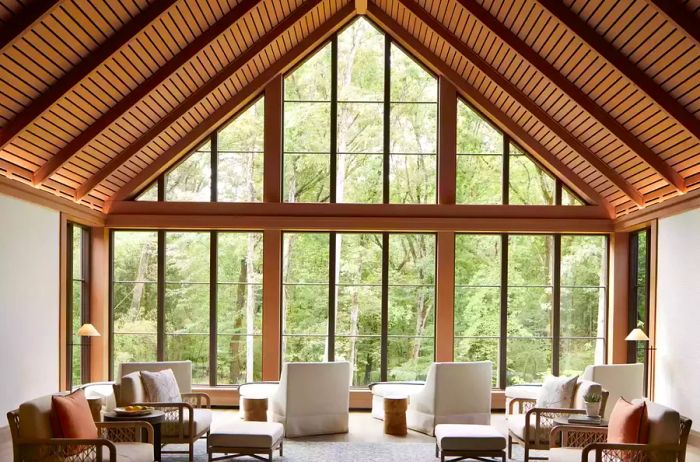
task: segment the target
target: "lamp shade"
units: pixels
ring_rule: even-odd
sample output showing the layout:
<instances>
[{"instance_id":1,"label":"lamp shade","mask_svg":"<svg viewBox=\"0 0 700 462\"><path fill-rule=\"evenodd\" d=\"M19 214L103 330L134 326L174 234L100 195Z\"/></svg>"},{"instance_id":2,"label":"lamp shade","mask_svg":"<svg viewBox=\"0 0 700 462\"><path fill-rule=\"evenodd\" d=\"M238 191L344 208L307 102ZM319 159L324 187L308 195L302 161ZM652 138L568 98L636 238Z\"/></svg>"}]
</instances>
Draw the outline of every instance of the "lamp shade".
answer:
<instances>
[{"instance_id":1,"label":"lamp shade","mask_svg":"<svg viewBox=\"0 0 700 462\"><path fill-rule=\"evenodd\" d=\"M651 339L645 334L643 330L639 328L634 328L628 335L625 339L627 341L634 341L647 342Z\"/></svg>"},{"instance_id":2,"label":"lamp shade","mask_svg":"<svg viewBox=\"0 0 700 462\"><path fill-rule=\"evenodd\" d=\"M78 336L85 337L97 337L101 335L93 325L89 323L87 323L82 325L79 329L77 333Z\"/></svg>"}]
</instances>

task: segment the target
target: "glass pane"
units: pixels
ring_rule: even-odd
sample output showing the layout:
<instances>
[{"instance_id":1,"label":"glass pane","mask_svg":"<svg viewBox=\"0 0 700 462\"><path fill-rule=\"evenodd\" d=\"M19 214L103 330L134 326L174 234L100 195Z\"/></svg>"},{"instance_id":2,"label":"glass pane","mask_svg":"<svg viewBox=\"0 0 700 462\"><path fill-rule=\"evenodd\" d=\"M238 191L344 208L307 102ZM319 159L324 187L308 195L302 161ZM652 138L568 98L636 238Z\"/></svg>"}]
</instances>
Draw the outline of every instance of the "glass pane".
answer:
<instances>
[{"instance_id":1,"label":"glass pane","mask_svg":"<svg viewBox=\"0 0 700 462\"><path fill-rule=\"evenodd\" d=\"M168 283L165 287L165 332L175 334L209 334L209 315L210 311L209 300L210 293L209 284L194 284L180 283L172 284Z\"/></svg>"},{"instance_id":2,"label":"glass pane","mask_svg":"<svg viewBox=\"0 0 700 462\"><path fill-rule=\"evenodd\" d=\"M217 385L233 385L262 380L262 336L217 335Z\"/></svg>"},{"instance_id":3,"label":"glass pane","mask_svg":"<svg viewBox=\"0 0 700 462\"><path fill-rule=\"evenodd\" d=\"M330 151L330 103L302 102L286 102L284 109L284 151L288 153L310 152L315 153L325 153Z\"/></svg>"},{"instance_id":4,"label":"glass pane","mask_svg":"<svg viewBox=\"0 0 700 462\"><path fill-rule=\"evenodd\" d=\"M647 265L647 230L644 230L637 233L637 280L636 282L638 286L646 286Z\"/></svg>"},{"instance_id":5,"label":"glass pane","mask_svg":"<svg viewBox=\"0 0 700 462\"><path fill-rule=\"evenodd\" d=\"M217 187L218 201L223 202L262 202L264 156L263 152L250 152L246 153L218 153Z\"/></svg>"},{"instance_id":6,"label":"glass pane","mask_svg":"<svg viewBox=\"0 0 700 462\"><path fill-rule=\"evenodd\" d=\"M509 203L513 205L554 205L555 180L551 176L537 165L527 156L523 154L518 148L511 144L510 149Z\"/></svg>"},{"instance_id":7,"label":"glass pane","mask_svg":"<svg viewBox=\"0 0 700 462\"><path fill-rule=\"evenodd\" d=\"M166 334L165 339L166 351L165 355L167 361L182 361L187 360L192 361L192 384L209 384L209 335L175 334Z\"/></svg>"},{"instance_id":8,"label":"glass pane","mask_svg":"<svg viewBox=\"0 0 700 462\"><path fill-rule=\"evenodd\" d=\"M579 235L562 235L561 240L561 286L604 286L607 263L607 242L605 236L591 235L587 236Z\"/></svg>"},{"instance_id":9,"label":"glass pane","mask_svg":"<svg viewBox=\"0 0 700 462\"><path fill-rule=\"evenodd\" d=\"M284 189L283 193L285 202L328 202L330 197L330 154L284 154Z\"/></svg>"},{"instance_id":10,"label":"glass pane","mask_svg":"<svg viewBox=\"0 0 700 462\"><path fill-rule=\"evenodd\" d=\"M328 329L328 316L329 306L327 285L293 285L285 284L283 288L283 334L310 334L327 335Z\"/></svg>"},{"instance_id":11,"label":"glass pane","mask_svg":"<svg viewBox=\"0 0 700 462\"><path fill-rule=\"evenodd\" d=\"M244 283L262 283L262 258L263 238L262 233L228 232L217 232L217 249L218 253L217 264L217 282Z\"/></svg>"},{"instance_id":12,"label":"glass pane","mask_svg":"<svg viewBox=\"0 0 700 462\"><path fill-rule=\"evenodd\" d=\"M389 320L388 331L390 335L425 336L434 337L434 287L394 286L390 286L388 290L389 304Z\"/></svg>"},{"instance_id":13,"label":"glass pane","mask_svg":"<svg viewBox=\"0 0 700 462\"><path fill-rule=\"evenodd\" d=\"M188 201L209 202L211 199L211 149L210 144L208 141L205 145L189 156L165 175L165 201Z\"/></svg>"},{"instance_id":14,"label":"glass pane","mask_svg":"<svg viewBox=\"0 0 700 462\"><path fill-rule=\"evenodd\" d=\"M437 177L436 173L437 163L437 155L405 155L391 154L390 159L390 202L408 204L428 204L436 202L436 187Z\"/></svg>"},{"instance_id":15,"label":"glass pane","mask_svg":"<svg viewBox=\"0 0 700 462\"><path fill-rule=\"evenodd\" d=\"M329 282L329 233L284 233L283 254L283 279L284 284L295 283L319 283L327 286Z\"/></svg>"},{"instance_id":16,"label":"glass pane","mask_svg":"<svg viewBox=\"0 0 700 462\"><path fill-rule=\"evenodd\" d=\"M437 102L437 79L428 72L413 59L397 46L392 43L391 50L391 88L390 90L392 102Z\"/></svg>"},{"instance_id":17,"label":"glass pane","mask_svg":"<svg viewBox=\"0 0 700 462\"><path fill-rule=\"evenodd\" d=\"M390 110L390 153L395 154L435 154L437 150L437 104L418 104L392 103Z\"/></svg>"},{"instance_id":18,"label":"glass pane","mask_svg":"<svg viewBox=\"0 0 700 462\"><path fill-rule=\"evenodd\" d=\"M603 337L605 334L605 293L604 289L592 288L567 288L561 287L561 306L560 310L561 334L562 337Z\"/></svg>"},{"instance_id":19,"label":"glass pane","mask_svg":"<svg viewBox=\"0 0 700 462\"><path fill-rule=\"evenodd\" d=\"M141 282L155 282L157 278L157 232L145 232L115 231L113 234L113 243L114 251L113 266L114 282L132 282L136 281Z\"/></svg>"},{"instance_id":20,"label":"glass pane","mask_svg":"<svg viewBox=\"0 0 700 462\"><path fill-rule=\"evenodd\" d=\"M381 363L380 356L380 337L336 337L335 344L335 357L337 361L346 361L350 362L352 370L352 386L359 387L367 386L369 383L381 381L380 367Z\"/></svg>"},{"instance_id":21,"label":"glass pane","mask_svg":"<svg viewBox=\"0 0 700 462\"><path fill-rule=\"evenodd\" d=\"M498 382L499 358L499 338L455 338L455 348L454 353L455 361L491 361L493 365L492 374L492 386L496 387Z\"/></svg>"},{"instance_id":22,"label":"glass pane","mask_svg":"<svg viewBox=\"0 0 700 462\"><path fill-rule=\"evenodd\" d=\"M487 121L473 110L467 105L459 100L457 108L457 154L496 154L500 157L503 153L503 135Z\"/></svg>"},{"instance_id":23,"label":"glass pane","mask_svg":"<svg viewBox=\"0 0 700 462\"><path fill-rule=\"evenodd\" d=\"M552 309L552 288L529 287L511 288L508 289L508 317L507 330L509 336L520 337L548 337L552 335L551 325Z\"/></svg>"},{"instance_id":24,"label":"glass pane","mask_svg":"<svg viewBox=\"0 0 700 462\"><path fill-rule=\"evenodd\" d=\"M250 334L262 334L262 284L223 284L219 283L217 289L217 333L222 334L235 334L239 335Z\"/></svg>"},{"instance_id":25,"label":"glass pane","mask_svg":"<svg viewBox=\"0 0 700 462\"><path fill-rule=\"evenodd\" d=\"M217 134L217 151L220 153L233 152L239 153L260 152L264 152L264 99L262 96L253 104L228 124L219 130Z\"/></svg>"},{"instance_id":26,"label":"glass pane","mask_svg":"<svg viewBox=\"0 0 700 462\"><path fill-rule=\"evenodd\" d=\"M435 263L435 234L413 234L395 233L390 235L389 240L390 247L389 252L389 285L406 284L419 284L434 285Z\"/></svg>"},{"instance_id":27,"label":"glass pane","mask_svg":"<svg viewBox=\"0 0 700 462\"><path fill-rule=\"evenodd\" d=\"M383 153L383 117L384 111L382 103L339 103L337 107L337 152L342 153Z\"/></svg>"},{"instance_id":28,"label":"glass pane","mask_svg":"<svg viewBox=\"0 0 700 462\"><path fill-rule=\"evenodd\" d=\"M82 276L82 268L83 264L82 257L83 229L76 225L71 224L73 232L72 233L72 243L70 251L72 252L72 279L79 280L83 279Z\"/></svg>"},{"instance_id":29,"label":"glass pane","mask_svg":"<svg viewBox=\"0 0 700 462\"><path fill-rule=\"evenodd\" d=\"M585 205L577 196L566 188L562 186L562 205L569 206L581 206Z\"/></svg>"},{"instance_id":30,"label":"glass pane","mask_svg":"<svg viewBox=\"0 0 700 462\"><path fill-rule=\"evenodd\" d=\"M134 199L137 201L158 201L158 185L157 180L139 195Z\"/></svg>"},{"instance_id":31,"label":"glass pane","mask_svg":"<svg viewBox=\"0 0 700 462\"><path fill-rule=\"evenodd\" d=\"M508 236L509 248L508 273L508 282L510 286L549 286L552 282L553 247L554 243L552 235L512 235Z\"/></svg>"},{"instance_id":32,"label":"glass pane","mask_svg":"<svg viewBox=\"0 0 700 462\"><path fill-rule=\"evenodd\" d=\"M71 347L71 386L74 387L78 386L82 384L82 364L81 359L82 348L80 344L80 338L77 338L77 344L75 339L74 343Z\"/></svg>"},{"instance_id":33,"label":"glass pane","mask_svg":"<svg viewBox=\"0 0 700 462\"><path fill-rule=\"evenodd\" d=\"M494 235L461 234L456 236L455 241L455 285L484 286L500 286L501 282L501 235Z\"/></svg>"},{"instance_id":34,"label":"glass pane","mask_svg":"<svg viewBox=\"0 0 700 462\"><path fill-rule=\"evenodd\" d=\"M115 327L114 342L113 376L117 378L120 364L130 362L153 362L157 360L157 336L153 334L140 335L136 334L131 335L127 334L118 334Z\"/></svg>"},{"instance_id":35,"label":"glass pane","mask_svg":"<svg viewBox=\"0 0 700 462\"><path fill-rule=\"evenodd\" d=\"M71 331L74 336L77 332L83 324L82 313L82 287L83 283L80 281L72 281L71 296L72 301L71 312L72 327ZM79 337L73 340L75 341L80 341Z\"/></svg>"},{"instance_id":36,"label":"glass pane","mask_svg":"<svg viewBox=\"0 0 700 462\"><path fill-rule=\"evenodd\" d=\"M337 163L336 203L383 203L383 154L337 154Z\"/></svg>"},{"instance_id":37,"label":"glass pane","mask_svg":"<svg viewBox=\"0 0 700 462\"><path fill-rule=\"evenodd\" d=\"M113 286L113 316L115 333L157 333L157 283L129 283L115 282Z\"/></svg>"},{"instance_id":38,"label":"glass pane","mask_svg":"<svg viewBox=\"0 0 700 462\"><path fill-rule=\"evenodd\" d=\"M367 286L340 286L337 290L336 335L348 335L352 336L363 335L379 335L381 332L381 287Z\"/></svg>"},{"instance_id":39,"label":"glass pane","mask_svg":"<svg viewBox=\"0 0 700 462\"><path fill-rule=\"evenodd\" d=\"M552 340L531 338L523 339L515 339L509 338L507 341L507 385L523 383L541 383L546 375L551 375L552 353Z\"/></svg>"},{"instance_id":40,"label":"glass pane","mask_svg":"<svg viewBox=\"0 0 700 462\"><path fill-rule=\"evenodd\" d=\"M570 376L580 374L588 365L595 364L602 364L604 357L604 338L591 339L560 339L560 376Z\"/></svg>"},{"instance_id":41,"label":"glass pane","mask_svg":"<svg viewBox=\"0 0 700 462\"><path fill-rule=\"evenodd\" d=\"M456 200L458 204L491 204L496 205L502 203L502 157L498 155L457 155L457 195Z\"/></svg>"},{"instance_id":42,"label":"glass pane","mask_svg":"<svg viewBox=\"0 0 700 462\"><path fill-rule=\"evenodd\" d=\"M387 377L389 381L402 381L425 380L430 365L434 360L434 342L433 338L415 338L389 337L387 346L388 348L388 364Z\"/></svg>"},{"instance_id":43,"label":"glass pane","mask_svg":"<svg viewBox=\"0 0 700 462\"><path fill-rule=\"evenodd\" d=\"M339 273L337 280L339 284L369 284L380 285L382 281L381 275L382 265L382 234L352 233L337 233L336 238L336 253L339 257L337 266Z\"/></svg>"},{"instance_id":44,"label":"glass pane","mask_svg":"<svg viewBox=\"0 0 700 462\"><path fill-rule=\"evenodd\" d=\"M210 233L206 232L166 232L165 265L166 282L171 283L179 282L198 283L208 283L210 270L209 258L210 240Z\"/></svg>"},{"instance_id":45,"label":"glass pane","mask_svg":"<svg viewBox=\"0 0 700 462\"><path fill-rule=\"evenodd\" d=\"M338 36L338 100L343 101L382 101L384 97L384 34L379 31L366 20L360 17Z\"/></svg>"},{"instance_id":46,"label":"glass pane","mask_svg":"<svg viewBox=\"0 0 700 462\"><path fill-rule=\"evenodd\" d=\"M455 297L454 330L455 337L474 337L491 336L500 337L500 288L491 288L457 287Z\"/></svg>"},{"instance_id":47,"label":"glass pane","mask_svg":"<svg viewBox=\"0 0 700 462\"><path fill-rule=\"evenodd\" d=\"M282 342L283 362L321 362L327 360L327 336L282 336Z\"/></svg>"},{"instance_id":48,"label":"glass pane","mask_svg":"<svg viewBox=\"0 0 700 462\"><path fill-rule=\"evenodd\" d=\"M330 101L331 89L331 44L329 43L313 55L290 74L285 77L284 86L286 101L294 100L315 101Z\"/></svg>"}]
</instances>

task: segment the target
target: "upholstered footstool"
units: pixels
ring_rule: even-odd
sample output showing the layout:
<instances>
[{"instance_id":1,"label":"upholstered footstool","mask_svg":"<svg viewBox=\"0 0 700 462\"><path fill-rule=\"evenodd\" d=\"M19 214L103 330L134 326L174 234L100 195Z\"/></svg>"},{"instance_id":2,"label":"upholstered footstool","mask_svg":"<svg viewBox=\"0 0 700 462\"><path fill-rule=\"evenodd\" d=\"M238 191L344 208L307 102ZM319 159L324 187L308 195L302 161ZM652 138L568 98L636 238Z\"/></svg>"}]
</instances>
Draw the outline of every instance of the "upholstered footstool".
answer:
<instances>
[{"instance_id":1,"label":"upholstered footstool","mask_svg":"<svg viewBox=\"0 0 700 462\"><path fill-rule=\"evenodd\" d=\"M488 425L452 424L440 424L435 427L436 447L436 457L440 458L441 462L444 462L446 457L456 457L449 462L465 460L471 458L483 460L483 457L501 458L502 462L506 460L505 450L506 440L504 436L493 427Z\"/></svg>"},{"instance_id":2,"label":"upholstered footstool","mask_svg":"<svg viewBox=\"0 0 700 462\"><path fill-rule=\"evenodd\" d=\"M234 458L244 456L252 456L258 459L257 455L263 454L268 456L268 460L272 461L274 451L279 449L279 455L283 456L283 442L284 428L281 423L273 422L259 422L247 421L238 423L229 423L212 429L207 440L207 449L209 461L214 461ZM225 454L215 458L214 454Z\"/></svg>"}]
</instances>

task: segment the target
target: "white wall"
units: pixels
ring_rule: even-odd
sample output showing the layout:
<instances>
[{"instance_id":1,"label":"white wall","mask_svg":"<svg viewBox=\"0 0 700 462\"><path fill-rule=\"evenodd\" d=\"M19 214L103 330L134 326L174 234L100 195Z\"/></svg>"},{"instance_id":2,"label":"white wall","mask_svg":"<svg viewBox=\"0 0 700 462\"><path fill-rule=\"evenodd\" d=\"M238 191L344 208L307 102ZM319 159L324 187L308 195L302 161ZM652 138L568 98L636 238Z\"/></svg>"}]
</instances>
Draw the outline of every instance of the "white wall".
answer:
<instances>
[{"instance_id":1,"label":"white wall","mask_svg":"<svg viewBox=\"0 0 700 462\"><path fill-rule=\"evenodd\" d=\"M7 425L6 412L15 408L23 401L58 390L59 364L59 284L60 216L56 211L0 194L0 426Z\"/></svg>"},{"instance_id":2,"label":"white wall","mask_svg":"<svg viewBox=\"0 0 700 462\"><path fill-rule=\"evenodd\" d=\"M700 430L700 209L660 220L658 230L657 339L655 388L655 400L674 408L694 421L693 430Z\"/></svg>"}]
</instances>

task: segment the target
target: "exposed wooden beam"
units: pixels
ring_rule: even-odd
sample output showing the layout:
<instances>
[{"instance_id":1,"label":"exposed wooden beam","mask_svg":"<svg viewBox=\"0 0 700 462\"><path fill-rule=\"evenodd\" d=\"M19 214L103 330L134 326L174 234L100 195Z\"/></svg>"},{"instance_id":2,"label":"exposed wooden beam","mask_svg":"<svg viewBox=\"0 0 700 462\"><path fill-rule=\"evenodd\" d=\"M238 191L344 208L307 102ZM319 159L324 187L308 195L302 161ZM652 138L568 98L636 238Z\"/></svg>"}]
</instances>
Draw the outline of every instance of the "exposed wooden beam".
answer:
<instances>
[{"instance_id":1,"label":"exposed wooden beam","mask_svg":"<svg viewBox=\"0 0 700 462\"><path fill-rule=\"evenodd\" d=\"M53 174L104 130L121 117L136 104L164 82L174 73L200 52L258 4L260 0L244 0L218 20L203 33L197 37L150 76L143 81L131 92L104 113L87 128L71 141L36 171L33 178L34 184L40 184Z\"/></svg>"},{"instance_id":2,"label":"exposed wooden beam","mask_svg":"<svg viewBox=\"0 0 700 462\"><path fill-rule=\"evenodd\" d=\"M76 85L108 59L139 32L169 8L176 0L159 0L150 5L111 36L108 39L60 78L38 97L32 100L30 104L6 124L0 131L0 150L6 146L16 136L24 129L32 123Z\"/></svg>"},{"instance_id":3,"label":"exposed wooden beam","mask_svg":"<svg viewBox=\"0 0 700 462\"><path fill-rule=\"evenodd\" d=\"M9 23L0 32L0 54L8 48L36 23L40 22L43 18L53 10L53 8L60 4L61 0L35 0L23 8L21 12L13 17Z\"/></svg>"},{"instance_id":4,"label":"exposed wooden beam","mask_svg":"<svg viewBox=\"0 0 700 462\"><path fill-rule=\"evenodd\" d=\"M564 3L559 0L536 0L546 9L594 50L661 107L673 118L683 126L700 141L700 123L697 118L642 70L633 63L627 57L576 14Z\"/></svg>"},{"instance_id":5,"label":"exposed wooden beam","mask_svg":"<svg viewBox=\"0 0 700 462\"><path fill-rule=\"evenodd\" d=\"M553 133L571 147L574 151L608 179L638 205L644 205L643 196L626 180L592 151L582 142L552 117L534 101L527 96L514 84L458 38L446 27L439 21L422 9L417 9L415 13L408 5L413 3L402 0L401 3L429 28L433 30L453 48L462 55L478 69L541 122ZM374 5L369 11L378 12L393 21L395 21L379 8Z\"/></svg>"},{"instance_id":6,"label":"exposed wooden beam","mask_svg":"<svg viewBox=\"0 0 700 462\"><path fill-rule=\"evenodd\" d=\"M686 8L677 0L648 0L661 12L666 16L680 28L682 32L686 34L689 39L693 41L696 46L700 46L700 25L694 13Z\"/></svg>"},{"instance_id":7,"label":"exposed wooden beam","mask_svg":"<svg viewBox=\"0 0 700 462\"><path fill-rule=\"evenodd\" d=\"M696 189L683 195L679 195L630 213L626 215L621 216L615 220L615 231L632 231L646 226L651 222L658 219L664 218L700 208L700 189Z\"/></svg>"},{"instance_id":8,"label":"exposed wooden beam","mask_svg":"<svg viewBox=\"0 0 700 462\"><path fill-rule=\"evenodd\" d=\"M493 118L497 125L520 144L526 147L543 165L562 179L567 185L587 202L600 205L606 209L610 217L614 217L615 213L610 203L559 159L551 153L538 141L525 130L512 121L509 116L471 85L459 74L413 36L404 28L377 6L370 4L368 10L371 19L379 23L395 40L418 56L435 72L442 75L452 83L466 100L481 111Z\"/></svg>"},{"instance_id":9,"label":"exposed wooden beam","mask_svg":"<svg viewBox=\"0 0 700 462\"><path fill-rule=\"evenodd\" d=\"M594 118L659 174L679 191L686 192L686 185L683 177L640 140L628 130L614 117L606 111L537 52L528 44L521 39L486 9L477 2L466 0L457 0L467 11L533 66ZM412 0L405 0L404 4L414 13L425 11Z\"/></svg>"},{"instance_id":10,"label":"exposed wooden beam","mask_svg":"<svg viewBox=\"0 0 700 462\"><path fill-rule=\"evenodd\" d=\"M170 166L189 149L213 132L221 121L227 119L256 96L260 90L279 74L295 64L311 49L320 43L355 16L354 4L349 3L296 45L281 59L272 64L261 74L248 84L231 99L227 101L202 123L177 142L120 189L109 201L121 201L151 181ZM305 8L301 7L286 19L257 43L262 45L272 41L283 32L276 31L277 27L291 28L295 23L288 18L300 18L298 12ZM255 48L261 50L266 47L256 45ZM310 2L305 5L316 4L320 2ZM105 178L109 175L99 175ZM229 72L235 72L235 68Z\"/></svg>"}]
</instances>

